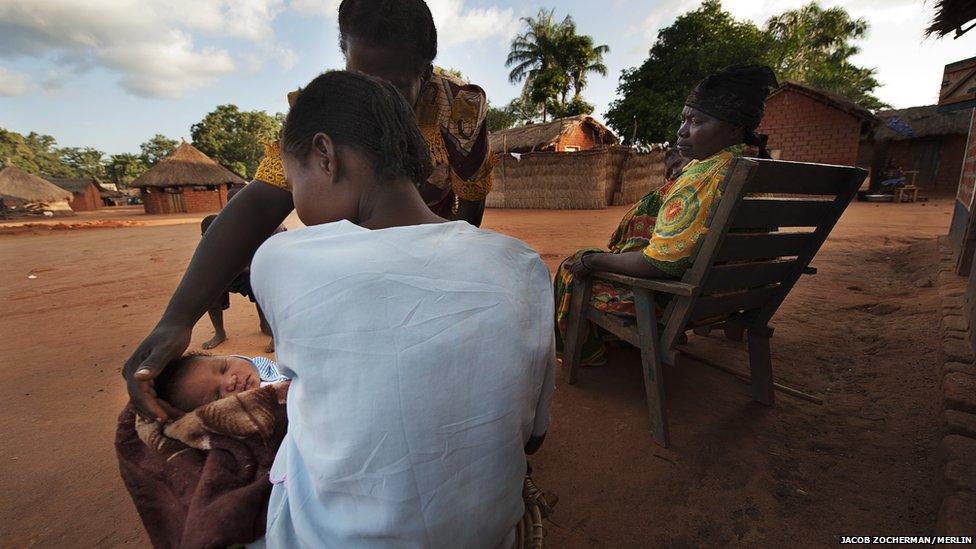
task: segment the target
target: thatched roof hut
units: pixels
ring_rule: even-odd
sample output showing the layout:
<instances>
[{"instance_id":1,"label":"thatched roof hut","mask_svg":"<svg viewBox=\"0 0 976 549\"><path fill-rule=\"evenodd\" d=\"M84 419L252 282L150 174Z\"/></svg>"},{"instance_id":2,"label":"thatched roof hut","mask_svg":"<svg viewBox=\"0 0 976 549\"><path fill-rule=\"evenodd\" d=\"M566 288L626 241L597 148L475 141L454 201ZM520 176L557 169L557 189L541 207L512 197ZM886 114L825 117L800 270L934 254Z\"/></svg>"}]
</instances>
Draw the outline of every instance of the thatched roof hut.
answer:
<instances>
[{"instance_id":1,"label":"thatched roof hut","mask_svg":"<svg viewBox=\"0 0 976 549\"><path fill-rule=\"evenodd\" d=\"M102 190L96 177L80 177L78 178L48 178L48 180L57 186L72 193L74 198L71 202L71 206L74 211L89 211L94 210L102 206L103 202L100 194Z\"/></svg>"},{"instance_id":2,"label":"thatched roof hut","mask_svg":"<svg viewBox=\"0 0 976 549\"><path fill-rule=\"evenodd\" d=\"M56 213L71 213L69 202L73 197L72 193L56 186L43 178L30 174L15 166L8 166L0 170L0 197L6 206L40 205L40 209Z\"/></svg>"},{"instance_id":3,"label":"thatched roof hut","mask_svg":"<svg viewBox=\"0 0 976 549\"><path fill-rule=\"evenodd\" d=\"M496 153L513 152L555 151L560 152L586 150L598 147L617 144L619 140L610 129L588 114L556 119L551 122L515 127L490 134L491 150Z\"/></svg>"},{"instance_id":4,"label":"thatched roof hut","mask_svg":"<svg viewBox=\"0 0 976 549\"><path fill-rule=\"evenodd\" d=\"M954 38L958 38L968 31L976 27L976 23L970 24L967 28L962 28L968 23L976 18L976 4L971 0L937 0L936 5L936 12L931 24L926 31L927 35L935 34L941 37L954 32Z\"/></svg>"},{"instance_id":5,"label":"thatched roof hut","mask_svg":"<svg viewBox=\"0 0 976 549\"><path fill-rule=\"evenodd\" d=\"M129 186L142 188L155 187L161 188L187 186L228 185L242 185L246 182L240 177L211 159L189 143L183 142L168 156L133 181Z\"/></svg>"},{"instance_id":6,"label":"thatched roof hut","mask_svg":"<svg viewBox=\"0 0 976 549\"><path fill-rule=\"evenodd\" d=\"M890 140L894 141L925 137L953 135L967 135L970 122L970 115L968 111L961 110L946 112L938 112L938 105L927 105L895 110L883 110L876 113L883 123L875 130L874 141Z\"/></svg>"}]
</instances>

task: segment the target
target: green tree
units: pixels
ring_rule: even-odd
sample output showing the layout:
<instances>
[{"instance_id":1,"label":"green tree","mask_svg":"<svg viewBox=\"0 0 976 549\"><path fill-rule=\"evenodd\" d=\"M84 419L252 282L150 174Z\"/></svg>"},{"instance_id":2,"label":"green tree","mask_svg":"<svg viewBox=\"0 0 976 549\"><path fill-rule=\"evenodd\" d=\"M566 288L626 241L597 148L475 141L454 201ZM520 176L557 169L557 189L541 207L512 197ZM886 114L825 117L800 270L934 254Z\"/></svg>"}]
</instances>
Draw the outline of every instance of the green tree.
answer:
<instances>
[{"instance_id":1,"label":"green tree","mask_svg":"<svg viewBox=\"0 0 976 549\"><path fill-rule=\"evenodd\" d=\"M734 63L762 63L769 44L769 36L750 22L737 22L729 13L722 10L720 2L716 0L707 0L697 9L679 16L672 25L660 30L656 41L649 51L649 58L639 67L623 71L617 89L620 98L612 102L606 116L609 125L630 144L646 144L673 140L679 124L679 116L687 95L699 81L710 73Z\"/></svg>"},{"instance_id":2,"label":"green tree","mask_svg":"<svg viewBox=\"0 0 976 549\"><path fill-rule=\"evenodd\" d=\"M0 166L9 163L35 175L50 177L74 177L79 175L75 169L62 162L60 152L53 137L32 132L25 136L18 133L0 128Z\"/></svg>"},{"instance_id":3,"label":"green tree","mask_svg":"<svg viewBox=\"0 0 976 549\"><path fill-rule=\"evenodd\" d=\"M264 111L240 111L236 105L221 105L207 115L198 123L190 127L193 145L222 165L246 179L253 177L257 167L264 154L263 142L277 138L283 115L271 115Z\"/></svg>"},{"instance_id":4,"label":"green tree","mask_svg":"<svg viewBox=\"0 0 976 549\"><path fill-rule=\"evenodd\" d=\"M842 8L823 9L815 3L777 15L768 21L764 30L750 23L737 21L722 8L719 0L706 0L698 9L679 16L671 26L660 30L647 59L640 67L623 71L618 86L618 99L611 104L606 116L608 123L629 143L644 144L674 140L681 108L687 95L700 80L711 73L733 63L763 63L772 67L780 80L792 80L823 90L843 95L869 109L886 106L872 94L878 85L874 69L855 66L849 59L859 51L853 42L864 37L868 30L868 23L862 19L854 19Z\"/></svg>"},{"instance_id":5,"label":"green tree","mask_svg":"<svg viewBox=\"0 0 976 549\"><path fill-rule=\"evenodd\" d=\"M581 94L587 83L587 77L589 73L595 73L603 76L607 76L607 68L603 61L603 56L609 52L609 47L605 45L594 46L592 37L585 35L574 35L567 38L568 46L565 50L567 67L574 93L574 100L582 101Z\"/></svg>"},{"instance_id":6,"label":"green tree","mask_svg":"<svg viewBox=\"0 0 976 549\"><path fill-rule=\"evenodd\" d=\"M452 76L465 82L470 82L464 75L461 71L455 68L450 68L448 69L444 69L445 73Z\"/></svg>"},{"instance_id":7,"label":"green tree","mask_svg":"<svg viewBox=\"0 0 976 549\"><path fill-rule=\"evenodd\" d=\"M129 183L147 170L148 168L141 155L129 153L120 153L110 157L107 163L106 170L108 179L120 187L127 187Z\"/></svg>"},{"instance_id":8,"label":"green tree","mask_svg":"<svg viewBox=\"0 0 976 549\"><path fill-rule=\"evenodd\" d=\"M514 126L517 120L515 115L506 108L500 108L489 105L486 117L486 123L489 131L494 132L510 128Z\"/></svg>"},{"instance_id":9,"label":"green tree","mask_svg":"<svg viewBox=\"0 0 976 549\"><path fill-rule=\"evenodd\" d=\"M862 18L854 19L841 7L823 9L815 1L795 10L789 10L768 20L766 29L772 39L767 61L781 80L791 80L803 83L822 90L840 94L871 110L888 106L871 93L879 86L875 69L858 67L849 60L861 50L853 42L866 36L869 28L868 22Z\"/></svg>"},{"instance_id":10,"label":"green tree","mask_svg":"<svg viewBox=\"0 0 976 549\"><path fill-rule=\"evenodd\" d=\"M141 155L141 160L146 166L151 167L170 154L179 144L178 140L170 139L161 134L156 134L145 142L140 145Z\"/></svg>"},{"instance_id":11,"label":"green tree","mask_svg":"<svg viewBox=\"0 0 976 549\"><path fill-rule=\"evenodd\" d=\"M567 16L560 21L555 20L554 10L540 9L534 17L522 17L525 30L512 41L505 66L512 68L508 77L512 83L524 82L523 96L532 104L541 106L542 120L546 120L547 114L567 111L569 90L574 90L574 98L579 98L589 73L606 74L606 67L603 62L603 55L610 50L606 45L595 46L592 37L578 34L573 17Z\"/></svg>"},{"instance_id":12,"label":"green tree","mask_svg":"<svg viewBox=\"0 0 976 549\"><path fill-rule=\"evenodd\" d=\"M580 96L576 96L564 105L554 104L549 107L554 117L566 117L586 114L590 114L594 111L594 106L584 100Z\"/></svg>"},{"instance_id":13,"label":"green tree","mask_svg":"<svg viewBox=\"0 0 976 549\"><path fill-rule=\"evenodd\" d=\"M77 175L85 177L101 178L105 178L105 166L103 162L104 152L90 147L69 147L60 149L61 159L63 163L73 169Z\"/></svg>"}]
</instances>

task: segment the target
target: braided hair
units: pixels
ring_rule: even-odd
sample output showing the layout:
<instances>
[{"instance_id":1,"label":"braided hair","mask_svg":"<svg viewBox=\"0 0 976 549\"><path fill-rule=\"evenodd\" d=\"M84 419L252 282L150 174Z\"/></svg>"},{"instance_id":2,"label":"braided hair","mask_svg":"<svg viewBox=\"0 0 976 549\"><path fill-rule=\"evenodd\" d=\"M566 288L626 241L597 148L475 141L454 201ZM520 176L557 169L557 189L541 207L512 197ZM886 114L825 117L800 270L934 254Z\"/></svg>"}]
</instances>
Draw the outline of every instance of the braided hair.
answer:
<instances>
[{"instance_id":1,"label":"braided hair","mask_svg":"<svg viewBox=\"0 0 976 549\"><path fill-rule=\"evenodd\" d=\"M330 71L320 75L301 91L286 118L281 135L282 151L306 162L316 133L328 134L336 145L352 147L366 155L376 175L384 180L406 177L418 185L426 181L433 170L426 145L418 129L413 111L396 88L385 81L359 73L343 71Z\"/></svg>"},{"instance_id":2,"label":"braided hair","mask_svg":"<svg viewBox=\"0 0 976 549\"><path fill-rule=\"evenodd\" d=\"M409 53L414 60L417 72L423 72L430 66L437 53L437 31L430 11L424 0L343 0L338 9L338 19L340 35L340 48L345 55L347 48L347 39L353 37L372 45Z\"/></svg>"}]
</instances>

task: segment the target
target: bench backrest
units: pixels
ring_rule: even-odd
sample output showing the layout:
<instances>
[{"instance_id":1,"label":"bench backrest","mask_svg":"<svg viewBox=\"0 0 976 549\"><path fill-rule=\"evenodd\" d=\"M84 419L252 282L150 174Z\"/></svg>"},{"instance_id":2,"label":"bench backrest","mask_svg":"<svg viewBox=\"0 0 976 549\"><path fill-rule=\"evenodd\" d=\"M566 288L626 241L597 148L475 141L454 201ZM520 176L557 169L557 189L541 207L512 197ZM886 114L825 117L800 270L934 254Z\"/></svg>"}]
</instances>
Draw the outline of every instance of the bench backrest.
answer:
<instances>
[{"instance_id":1,"label":"bench backrest","mask_svg":"<svg viewBox=\"0 0 976 549\"><path fill-rule=\"evenodd\" d=\"M736 158L722 184L722 197L710 223L708 233L702 239L693 263L682 280L697 287L693 296L674 298L665 312L663 337L664 349L671 349L688 326L737 313L748 315L750 320L762 323L768 322L819 249L854 196L867 174L865 170L853 167L746 158Z\"/></svg>"}]
</instances>

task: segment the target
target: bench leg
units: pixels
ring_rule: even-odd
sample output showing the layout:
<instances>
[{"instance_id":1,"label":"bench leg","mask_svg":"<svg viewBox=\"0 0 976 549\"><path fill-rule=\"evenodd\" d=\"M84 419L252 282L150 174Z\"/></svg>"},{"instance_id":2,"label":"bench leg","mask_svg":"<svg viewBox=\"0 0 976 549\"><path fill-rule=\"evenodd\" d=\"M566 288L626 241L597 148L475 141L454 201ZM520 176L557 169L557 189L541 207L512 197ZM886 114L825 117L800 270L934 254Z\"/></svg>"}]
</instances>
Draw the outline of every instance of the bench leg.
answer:
<instances>
[{"instance_id":1,"label":"bench leg","mask_svg":"<svg viewBox=\"0 0 976 549\"><path fill-rule=\"evenodd\" d=\"M585 328L585 309L589 306L592 288L592 282L589 278L582 280L574 280L563 350L563 365L568 373L568 383L574 385L577 381L582 349L582 333Z\"/></svg>"},{"instance_id":2,"label":"bench leg","mask_svg":"<svg viewBox=\"0 0 976 549\"><path fill-rule=\"evenodd\" d=\"M759 326L749 326L747 334L753 399L765 405L772 405L774 401L774 396L770 348L770 339L772 335L772 329L764 325Z\"/></svg>"},{"instance_id":3,"label":"bench leg","mask_svg":"<svg viewBox=\"0 0 976 549\"><path fill-rule=\"evenodd\" d=\"M663 371L662 356L654 305L649 290L641 288L634 288L636 316L640 346L643 378L648 409L652 428L652 435L656 442L666 449L669 445L669 438L664 399Z\"/></svg>"}]
</instances>

